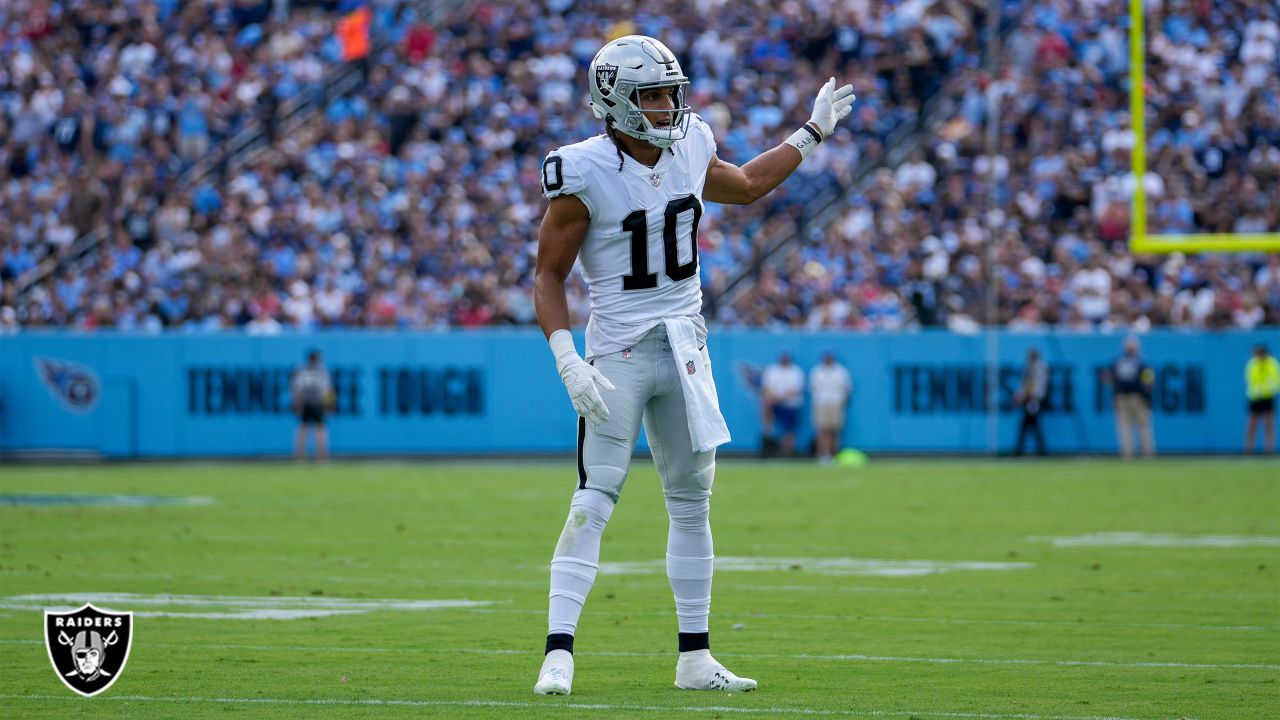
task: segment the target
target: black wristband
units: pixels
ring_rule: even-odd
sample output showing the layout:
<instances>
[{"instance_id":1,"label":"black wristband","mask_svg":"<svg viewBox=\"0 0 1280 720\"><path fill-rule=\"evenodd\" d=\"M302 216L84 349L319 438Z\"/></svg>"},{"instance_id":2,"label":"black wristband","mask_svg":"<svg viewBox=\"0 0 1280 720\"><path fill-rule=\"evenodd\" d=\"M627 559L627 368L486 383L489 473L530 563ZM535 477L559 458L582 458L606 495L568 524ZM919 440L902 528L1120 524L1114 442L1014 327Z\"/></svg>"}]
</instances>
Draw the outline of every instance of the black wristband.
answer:
<instances>
[{"instance_id":1,"label":"black wristband","mask_svg":"<svg viewBox=\"0 0 1280 720\"><path fill-rule=\"evenodd\" d=\"M809 134L813 137L816 142L819 143L823 140L821 133L814 129L812 125L808 121L802 125L803 129L807 130Z\"/></svg>"}]
</instances>

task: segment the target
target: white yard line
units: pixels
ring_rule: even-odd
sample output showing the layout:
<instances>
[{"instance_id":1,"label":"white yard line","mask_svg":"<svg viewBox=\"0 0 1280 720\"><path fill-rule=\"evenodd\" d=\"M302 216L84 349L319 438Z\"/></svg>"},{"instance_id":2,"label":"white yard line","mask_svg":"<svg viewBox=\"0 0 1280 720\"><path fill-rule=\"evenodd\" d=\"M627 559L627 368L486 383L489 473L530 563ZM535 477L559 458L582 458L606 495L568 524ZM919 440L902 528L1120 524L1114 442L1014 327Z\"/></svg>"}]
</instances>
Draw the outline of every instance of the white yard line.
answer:
<instances>
[{"instance_id":1,"label":"white yard line","mask_svg":"<svg viewBox=\"0 0 1280 720\"><path fill-rule=\"evenodd\" d=\"M1204 548L1280 547L1280 537L1256 535L1183 535L1171 533L1157 533L1122 531L1118 532L1096 532L1073 536L1031 536L1026 539L1033 541L1050 542L1056 547L1089 547Z\"/></svg>"},{"instance_id":2,"label":"white yard line","mask_svg":"<svg viewBox=\"0 0 1280 720\"><path fill-rule=\"evenodd\" d=\"M850 662L977 665L1143 668L1210 669L1238 669L1280 671L1280 664L1234 663L1156 662L1151 661L1129 662L1113 661L991 658L961 658L871 655L861 654L812 654L732 653L724 656L735 658L822 662ZM416 647L396 648L369 646L353 647L331 646L303 646L232 644L152 643L148 647L188 649L195 647L228 650L303 652L321 652L418 654L427 652L438 653L440 648L422 648ZM450 652L478 655L492 655L541 657L541 653L535 647L528 650L489 648L449 648ZM584 657L669 657L671 652L602 651L577 651L576 655ZM4 639L0 644L44 644L38 640L14 640Z\"/></svg>"},{"instance_id":3,"label":"white yard line","mask_svg":"<svg viewBox=\"0 0 1280 720\"><path fill-rule=\"evenodd\" d=\"M491 601L447 600L362 599L315 596L290 597L280 596L257 597L174 594L99 593L70 593L66 594L27 594L0 598L0 609L70 612L85 603L95 603L103 609L114 610L121 608L182 608L134 610L135 617L164 617L221 620L290 620L359 614L385 610L406 610L415 611L486 606L493 605Z\"/></svg>"},{"instance_id":4,"label":"white yard line","mask_svg":"<svg viewBox=\"0 0 1280 720\"><path fill-rule=\"evenodd\" d=\"M1122 627L1133 628L1186 629L1239 632L1280 630L1280 625L1229 625L1166 623L1136 623L1099 621L988 619L869 615L851 614L847 615L725 612L717 610L716 617L752 620L810 620L833 621L881 621L973 625L1001 625L1047 627L1065 626L1075 629ZM476 613L499 614L546 615L546 609L486 608L468 608ZM598 610L593 612L605 615L647 616L666 617L671 615L670 611L657 612L607 611Z\"/></svg>"},{"instance_id":5,"label":"white yard line","mask_svg":"<svg viewBox=\"0 0 1280 720\"><path fill-rule=\"evenodd\" d=\"M232 607L227 611L213 611L136 610L137 617L169 617L215 619L293 619L363 613L378 610L460 610L495 614L544 615L546 609L526 609L492 606L511 604L512 600L490 601L448 600L371 599L312 596L293 597L271 596L258 597L173 594L99 593L73 593L69 594L32 594L0 597L0 609L41 611L45 609L69 610L75 607L50 607L47 603L72 602L77 606L86 602L125 607L142 606L203 606L209 608ZM878 621L968 625L997 625L1038 627L1103 628L1110 627L1176 629L1235 632L1280 631L1280 625L1226 625L1183 623L1015 619L956 618L923 616L892 616L851 613L842 615L793 613L719 612L718 617L750 620L802 620L844 622ZM663 617L670 616L669 611L651 612L596 610L604 614Z\"/></svg>"},{"instance_id":6,"label":"white yard line","mask_svg":"<svg viewBox=\"0 0 1280 720\"><path fill-rule=\"evenodd\" d=\"M1029 713L1003 713L876 709L846 710L797 707L739 707L723 705L651 705L572 702L554 698L541 701L351 699L327 698L306 699L211 697L167 697L136 695L108 695L96 699L97 702L111 701L124 702L158 702L184 704L215 704L364 707L422 707L489 708L623 712L671 713L676 712L705 712L756 715L860 717L875 718L944 718L962 720L1139 720L1131 717L1107 716L1052 715ZM81 701L78 697L67 695L30 695L2 694L0 700L58 700Z\"/></svg>"},{"instance_id":7,"label":"white yard line","mask_svg":"<svg viewBox=\"0 0 1280 720\"><path fill-rule=\"evenodd\" d=\"M802 571L819 575L846 575L892 577L913 577L964 571L998 571L1031 569L1035 565L1025 562L948 561L911 559L905 560L841 557L731 556L716 556L715 561L716 572L779 572ZM666 571L666 559L625 562L601 562L598 569L601 575L642 575L661 574Z\"/></svg>"},{"instance_id":8,"label":"white yard line","mask_svg":"<svg viewBox=\"0 0 1280 720\"><path fill-rule=\"evenodd\" d=\"M956 587L940 588L845 585L839 576L832 577L832 584L749 584L727 583L734 591L767 592L803 592L945 596L952 595L979 595L990 594L989 590L979 587ZM149 578L171 581L192 580L215 582L255 580L270 583L289 583L310 585L330 583L353 583L365 585L386 582L383 578L352 576L334 576L319 578L312 576L289 576L273 574L262 576L189 575L178 573L116 573L89 571L59 571L60 578L116 578L134 580ZM546 568L520 568L520 570L540 573L541 578L526 580L442 578L434 579L402 577L396 579L395 586L434 587L439 585L501 587L507 586L539 588L547 587ZM1274 593L1221 592L1172 589L1154 590L1126 590L1106 591L1106 594L1127 596L1198 597L1274 600ZM640 576L610 576L608 584L618 587L665 587L665 580ZM45 576L46 570L0 569L0 576ZM1007 589L1002 596L1007 600Z\"/></svg>"}]
</instances>

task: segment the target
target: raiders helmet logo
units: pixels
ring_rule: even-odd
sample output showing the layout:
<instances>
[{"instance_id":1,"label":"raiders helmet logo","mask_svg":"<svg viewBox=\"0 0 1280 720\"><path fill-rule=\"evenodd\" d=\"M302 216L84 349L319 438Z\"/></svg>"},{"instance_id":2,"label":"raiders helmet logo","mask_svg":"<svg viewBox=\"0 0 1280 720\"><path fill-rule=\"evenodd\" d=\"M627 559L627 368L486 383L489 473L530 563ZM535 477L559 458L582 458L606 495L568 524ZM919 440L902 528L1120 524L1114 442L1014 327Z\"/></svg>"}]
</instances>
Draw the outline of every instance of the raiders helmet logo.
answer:
<instances>
[{"instance_id":1,"label":"raiders helmet logo","mask_svg":"<svg viewBox=\"0 0 1280 720\"><path fill-rule=\"evenodd\" d=\"M46 648L53 667L60 680L71 690L86 697L94 696L106 690L118 679L126 664L131 647L133 612L113 613L99 610L89 603L74 611L62 613L45 610L45 632Z\"/></svg>"},{"instance_id":2,"label":"raiders helmet logo","mask_svg":"<svg viewBox=\"0 0 1280 720\"><path fill-rule=\"evenodd\" d=\"M618 66L611 64L603 64L595 66L595 80L597 88L603 96L607 96L611 94L616 83L618 72Z\"/></svg>"}]
</instances>

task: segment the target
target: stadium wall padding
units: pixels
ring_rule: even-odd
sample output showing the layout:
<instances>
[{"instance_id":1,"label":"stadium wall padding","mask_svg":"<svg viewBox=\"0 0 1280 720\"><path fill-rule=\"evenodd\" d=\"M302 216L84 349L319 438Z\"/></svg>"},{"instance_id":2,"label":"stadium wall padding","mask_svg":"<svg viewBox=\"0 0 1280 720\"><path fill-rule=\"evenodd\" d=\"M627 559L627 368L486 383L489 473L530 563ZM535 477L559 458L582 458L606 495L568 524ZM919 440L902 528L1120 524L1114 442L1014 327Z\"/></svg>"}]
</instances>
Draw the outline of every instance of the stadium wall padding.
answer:
<instances>
[{"instance_id":1,"label":"stadium wall padding","mask_svg":"<svg viewBox=\"0 0 1280 720\"><path fill-rule=\"evenodd\" d=\"M114 458L287 455L295 422L289 411L287 379L309 348L320 349L335 379L337 412L330 420L332 451L337 454L569 453L576 446L575 418L542 335L537 330L414 332L360 331L254 337L238 334L169 334L150 336L105 333L35 332L0 337L0 452L85 452ZM752 452L760 446L761 414L753 380L786 347L805 370L817 363L824 348L834 350L853 376L855 388L843 445L870 451L974 453L1011 448L1019 417L1013 399L1027 350L1037 346L1050 365L1050 396L1042 422L1051 452L1113 452L1117 446L1109 393L1098 372L1119 353L1123 335L998 333L994 337L936 332L865 334L713 330L709 345L721 403L734 440L722 450ZM1181 452L1239 452L1245 421L1243 366L1256 342L1280 350L1280 330L1220 333L1161 331L1142 335L1143 355L1157 373L1153 423L1158 450ZM994 348L998 358L997 407L993 421L985 409L986 355ZM812 438L807 407L798 440L805 446Z\"/></svg>"}]
</instances>

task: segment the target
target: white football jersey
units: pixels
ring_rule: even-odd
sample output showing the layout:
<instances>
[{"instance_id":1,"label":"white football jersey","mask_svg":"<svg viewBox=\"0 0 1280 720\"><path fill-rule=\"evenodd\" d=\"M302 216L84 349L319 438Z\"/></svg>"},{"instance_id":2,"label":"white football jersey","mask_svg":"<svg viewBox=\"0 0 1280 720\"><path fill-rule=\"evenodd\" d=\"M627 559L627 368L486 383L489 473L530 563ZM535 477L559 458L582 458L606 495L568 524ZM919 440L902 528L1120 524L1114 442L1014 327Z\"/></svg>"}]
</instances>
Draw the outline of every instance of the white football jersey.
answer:
<instances>
[{"instance_id":1,"label":"white football jersey","mask_svg":"<svg viewBox=\"0 0 1280 720\"><path fill-rule=\"evenodd\" d=\"M620 171L617 147L605 134L552 151L544 161L542 177L544 196L576 195L591 213L589 227L579 253L580 268L589 288L591 308L586 337L586 358L596 357L629 348L665 317L692 316L703 339L706 327L701 318L702 299L697 252L697 228L703 212L702 198L707 169L717 150L710 127L696 114L691 117L688 134L666 151L652 169L625 154Z\"/></svg>"}]
</instances>

